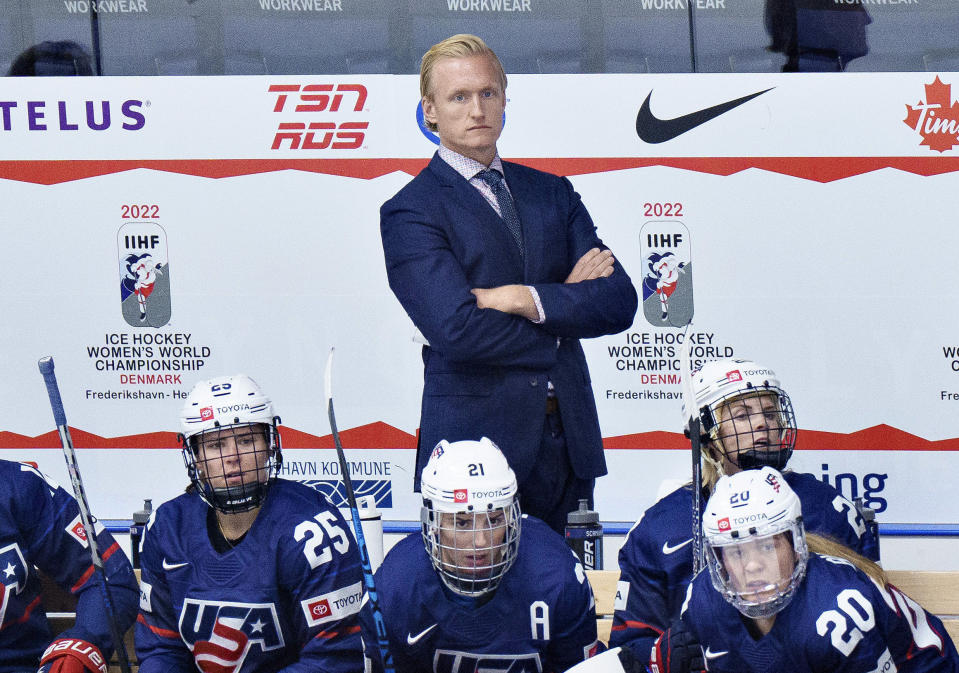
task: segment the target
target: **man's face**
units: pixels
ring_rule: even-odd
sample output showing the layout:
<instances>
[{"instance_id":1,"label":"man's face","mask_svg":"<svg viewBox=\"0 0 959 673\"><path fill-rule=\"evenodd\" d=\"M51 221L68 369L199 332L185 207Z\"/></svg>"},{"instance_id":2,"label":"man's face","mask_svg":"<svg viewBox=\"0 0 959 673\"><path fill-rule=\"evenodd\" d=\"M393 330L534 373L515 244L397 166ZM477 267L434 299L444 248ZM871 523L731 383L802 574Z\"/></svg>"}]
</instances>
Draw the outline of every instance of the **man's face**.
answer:
<instances>
[{"instance_id":1,"label":"man's face","mask_svg":"<svg viewBox=\"0 0 959 673\"><path fill-rule=\"evenodd\" d=\"M439 542L441 549L441 561L451 573L462 578L477 579L486 579L492 576L503 559L503 545L506 537L507 527L506 514L501 508L488 513L441 513L440 518Z\"/></svg>"},{"instance_id":2,"label":"man's face","mask_svg":"<svg viewBox=\"0 0 959 673\"><path fill-rule=\"evenodd\" d=\"M729 577L729 585L746 601L760 603L769 601L787 588L795 565L795 555L788 533L779 533L764 538L752 539L739 543L722 547L718 550L721 558L722 565Z\"/></svg>"},{"instance_id":3,"label":"man's face","mask_svg":"<svg viewBox=\"0 0 959 673\"><path fill-rule=\"evenodd\" d=\"M719 411L718 440L723 453L723 465L727 476L740 472L738 457L743 452L751 450L766 452L778 451L782 449L782 415L778 395L771 393L762 393L754 395L739 397L724 403Z\"/></svg>"},{"instance_id":4,"label":"man's face","mask_svg":"<svg viewBox=\"0 0 959 673\"><path fill-rule=\"evenodd\" d=\"M465 57L440 59L433 67L431 78L431 91L422 101L424 116L426 120L437 125L442 144L451 150L480 162L488 166L495 156L496 144L502 130L502 120L505 107L505 94L498 69L490 56L481 54Z\"/></svg>"},{"instance_id":5,"label":"man's face","mask_svg":"<svg viewBox=\"0 0 959 673\"><path fill-rule=\"evenodd\" d=\"M205 480L214 488L236 487L257 482L266 482L268 477L266 466L269 456L269 442L266 436L266 430L260 425L245 425L206 432L199 437L197 451L197 466Z\"/></svg>"}]
</instances>

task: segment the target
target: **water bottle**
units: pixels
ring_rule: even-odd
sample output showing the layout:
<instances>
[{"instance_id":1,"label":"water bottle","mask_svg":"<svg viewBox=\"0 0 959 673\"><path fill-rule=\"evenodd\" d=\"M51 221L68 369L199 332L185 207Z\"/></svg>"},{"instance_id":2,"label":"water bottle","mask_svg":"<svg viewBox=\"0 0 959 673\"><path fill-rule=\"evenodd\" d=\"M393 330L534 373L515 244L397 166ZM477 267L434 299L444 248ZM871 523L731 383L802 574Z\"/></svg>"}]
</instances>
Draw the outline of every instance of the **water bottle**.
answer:
<instances>
[{"instance_id":1,"label":"water bottle","mask_svg":"<svg viewBox=\"0 0 959 673\"><path fill-rule=\"evenodd\" d=\"M382 516L376 505L375 495L357 497L357 504L372 571L376 571L384 559L384 540Z\"/></svg>"},{"instance_id":2,"label":"water bottle","mask_svg":"<svg viewBox=\"0 0 959 673\"><path fill-rule=\"evenodd\" d=\"M133 522L130 528L130 535L132 558L132 564L134 568L140 568L140 544L146 524L152 513L152 499L145 499L143 509L138 511L134 512L132 518Z\"/></svg>"},{"instance_id":3,"label":"water bottle","mask_svg":"<svg viewBox=\"0 0 959 673\"><path fill-rule=\"evenodd\" d=\"M569 513L565 533L565 537L567 544L575 553L586 570L601 570L603 566L603 529L599 521L599 513L588 509L588 499L579 499L579 509Z\"/></svg>"}]
</instances>

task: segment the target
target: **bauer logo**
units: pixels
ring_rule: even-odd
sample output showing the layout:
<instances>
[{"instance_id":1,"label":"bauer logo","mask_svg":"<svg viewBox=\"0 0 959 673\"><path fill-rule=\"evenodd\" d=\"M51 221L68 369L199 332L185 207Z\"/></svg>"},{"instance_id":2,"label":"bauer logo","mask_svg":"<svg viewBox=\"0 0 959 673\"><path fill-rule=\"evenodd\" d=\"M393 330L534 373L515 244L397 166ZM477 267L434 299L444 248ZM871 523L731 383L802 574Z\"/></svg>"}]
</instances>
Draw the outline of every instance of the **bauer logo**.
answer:
<instances>
[{"instance_id":1,"label":"bauer logo","mask_svg":"<svg viewBox=\"0 0 959 673\"><path fill-rule=\"evenodd\" d=\"M263 652L284 648L284 639L274 603L241 603L210 601L187 598L180 613L179 626L180 635L189 648L201 670L209 670L206 665L215 663L214 669L219 673L236 673L242 669L246 656L256 648Z\"/></svg>"},{"instance_id":2,"label":"bauer logo","mask_svg":"<svg viewBox=\"0 0 959 673\"><path fill-rule=\"evenodd\" d=\"M453 491L454 498L454 502L460 503L464 503L468 502L468 489L457 489Z\"/></svg>"},{"instance_id":3,"label":"bauer logo","mask_svg":"<svg viewBox=\"0 0 959 673\"><path fill-rule=\"evenodd\" d=\"M169 322L171 315L170 274L168 258L167 238L164 230L156 222L128 222L119 228L117 237L120 278L120 289L121 309L124 320L133 327L162 327Z\"/></svg>"},{"instance_id":4,"label":"bauer logo","mask_svg":"<svg viewBox=\"0 0 959 673\"><path fill-rule=\"evenodd\" d=\"M647 221L640 231L640 253L645 273L642 285L642 302L644 316L649 324L659 327L682 327L689 323L693 315L693 282L689 231L683 224L677 221ZM650 214L661 212L664 205L672 208L681 204L647 204ZM660 211L654 210L653 206L659 207Z\"/></svg>"},{"instance_id":5,"label":"bauer logo","mask_svg":"<svg viewBox=\"0 0 959 673\"><path fill-rule=\"evenodd\" d=\"M363 586L361 582L356 583L332 592L301 601L301 605L307 622L310 626L314 626L341 619L359 612L363 602Z\"/></svg>"},{"instance_id":6,"label":"bauer logo","mask_svg":"<svg viewBox=\"0 0 959 673\"><path fill-rule=\"evenodd\" d=\"M903 122L917 133L922 139L920 145L941 153L951 149L959 142L959 103L951 98L951 84L943 83L937 75L932 83L925 85L925 100L919 100L915 106L906 104L907 115Z\"/></svg>"}]
</instances>

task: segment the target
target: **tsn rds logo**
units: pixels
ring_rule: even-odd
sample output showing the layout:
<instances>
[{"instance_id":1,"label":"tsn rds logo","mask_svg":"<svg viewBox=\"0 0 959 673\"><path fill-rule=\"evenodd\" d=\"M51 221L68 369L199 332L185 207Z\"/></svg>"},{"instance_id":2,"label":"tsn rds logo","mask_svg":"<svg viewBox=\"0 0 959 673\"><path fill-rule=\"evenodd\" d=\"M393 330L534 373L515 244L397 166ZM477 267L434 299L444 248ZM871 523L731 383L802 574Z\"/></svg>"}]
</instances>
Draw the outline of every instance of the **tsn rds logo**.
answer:
<instances>
[{"instance_id":1,"label":"tsn rds logo","mask_svg":"<svg viewBox=\"0 0 959 673\"><path fill-rule=\"evenodd\" d=\"M367 88L361 84L271 84L267 90L275 95L273 113L284 114L284 121L280 121L271 146L272 150L354 150L362 148L370 122L353 118L343 119L364 112L368 94Z\"/></svg>"}]
</instances>

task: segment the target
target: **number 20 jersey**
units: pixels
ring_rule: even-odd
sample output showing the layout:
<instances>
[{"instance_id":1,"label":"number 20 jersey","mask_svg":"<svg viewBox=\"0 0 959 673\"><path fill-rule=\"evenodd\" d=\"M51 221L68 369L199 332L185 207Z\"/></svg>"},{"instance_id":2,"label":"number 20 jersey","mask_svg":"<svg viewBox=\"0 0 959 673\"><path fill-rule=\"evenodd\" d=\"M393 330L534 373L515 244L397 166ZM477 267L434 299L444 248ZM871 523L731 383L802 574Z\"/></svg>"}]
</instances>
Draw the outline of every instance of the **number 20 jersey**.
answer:
<instances>
[{"instance_id":1,"label":"number 20 jersey","mask_svg":"<svg viewBox=\"0 0 959 673\"><path fill-rule=\"evenodd\" d=\"M709 670L713 673L785 671L798 673L959 673L959 656L941 621L893 586L881 587L849 562L838 558L811 554L804 579L791 602L778 613L770 633L756 640L748 633L739 612L720 595L712 585L708 570L701 572L693 581L682 617L704 649Z\"/></svg>"},{"instance_id":2,"label":"number 20 jersey","mask_svg":"<svg viewBox=\"0 0 959 673\"><path fill-rule=\"evenodd\" d=\"M629 646L642 662L648 661L653 643L678 615L689 583L693 575L693 557L691 539L693 494L688 484L664 497L648 509L629 533L618 557L621 573L610 642L611 646ZM818 480L810 474L787 471L782 475L801 500L804 525L807 531L827 536L872 559L878 559L877 540L864 525L853 504L832 487ZM701 502L704 510L707 497Z\"/></svg>"},{"instance_id":3,"label":"number 20 jersey","mask_svg":"<svg viewBox=\"0 0 959 673\"><path fill-rule=\"evenodd\" d=\"M363 599L362 571L356 545L347 524L325 496L302 484L280 479L273 484L249 532L235 547L219 554L213 547L206 528L208 506L195 494L184 494L157 509L144 535L141 557L141 603L135 639L141 673L200 670L206 673L264 673L278 671L362 671L364 667L359 614Z\"/></svg>"}]
</instances>

